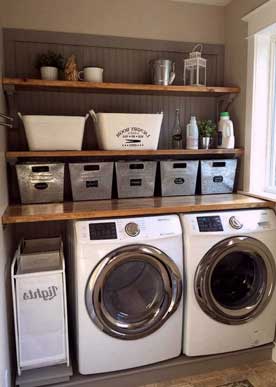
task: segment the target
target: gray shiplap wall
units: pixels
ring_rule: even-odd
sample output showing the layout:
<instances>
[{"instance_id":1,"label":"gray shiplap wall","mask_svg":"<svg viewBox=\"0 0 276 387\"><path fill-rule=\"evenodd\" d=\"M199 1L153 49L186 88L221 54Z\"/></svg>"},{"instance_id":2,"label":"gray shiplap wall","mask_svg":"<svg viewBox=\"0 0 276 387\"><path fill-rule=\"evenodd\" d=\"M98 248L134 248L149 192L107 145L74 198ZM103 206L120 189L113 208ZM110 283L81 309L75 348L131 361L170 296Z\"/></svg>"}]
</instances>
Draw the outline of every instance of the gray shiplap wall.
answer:
<instances>
[{"instance_id":1,"label":"gray shiplap wall","mask_svg":"<svg viewBox=\"0 0 276 387\"><path fill-rule=\"evenodd\" d=\"M35 61L37 54L45 52L50 49L62 53L66 58L74 52L80 69L89 65L104 67L104 81L109 82L148 83L150 76L149 64L150 60L160 58L169 58L176 62L176 77L175 84L182 84L183 72L183 60L193 48L194 43L136 39L66 33L61 33L25 30L4 29L4 49L5 65L4 75L8 77L39 78L39 72L35 68ZM137 95L79 92L20 91L15 95L16 110L24 114L84 115L92 108L96 111L109 112L154 113L164 111L164 118L158 148L165 149L170 147L176 108L180 108L182 126L185 127L192 113L200 119L216 119L216 98L211 97L164 95ZM224 46L208 44L204 46L203 56L208 59L207 82L210 86L223 85ZM8 131L8 146L10 150L28 150L24 129L21 123L18 128ZM97 146L92 119L88 119L86 126L83 149L97 149ZM9 167L9 175L10 201L14 203L19 201L19 195L14 167ZM66 174L65 200L71 200L70 185Z\"/></svg>"},{"instance_id":2,"label":"gray shiplap wall","mask_svg":"<svg viewBox=\"0 0 276 387\"><path fill-rule=\"evenodd\" d=\"M89 65L100 66L104 68L104 81L109 82L148 83L150 75L149 66L150 60L162 57L171 59L176 62L176 77L175 84L182 84L183 72L183 60L193 48L194 43L186 43L124 38L78 34L6 29L4 33L5 63L5 75L11 77L38 78L39 74L34 65L37 54L44 52L50 49L62 53L66 58L74 52L80 69ZM203 119L216 119L216 100L212 97L165 96L81 93L45 92L19 92L16 99L17 103L17 109L23 114L51 114L84 115L91 108L97 111L112 112L131 112L152 113L163 111L164 117L159 146L161 148L169 148L170 144L176 107L181 109L181 124L185 127L192 113ZM204 56L208 61L207 80L209 85L223 85L224 46L220 45L210 45L204 45ZM22 126L18 131L10 131L8 143L10 150L28 149ZM92 121L88 120L87 124L84 145L84 149L93 149L97 148Z\"/></svg>"},{"instance_id":3,"label":"gray shiplap wall","mask_svg":"<svg viewBox=\"0 0 276 387\"><path fill-rule=\"evenodd\" d=\"M19 92L17 98L19 109L23 114L38 114L85 115L92 108L97 112L121 112L144 113L154 113L163 111L164 115L159 144L159 148L165 149L170 147L171 140L176 108L180 108L182 125L186 124L192 113L203 119L208 118L215 119L216 115L216 103L215 98L197 97L158 96L146 95L122 95L114 94L74 93L48 92L41 91L39 92ZM84 149L95 149L97 146L92 119L88 118L86 126L84 144ZM13 137L10 142L10 148L17 149L27 149L27 144L22 126L19 130L9 132Z\"/></svg>"},{"instance_id":4,"label":"gray shiplap wall","mask_svg":"<svg viewBox=\"0 0 276 387\"><path fill-rule=\"evenodd\" d=\"M125 38L79 34L36 31L11 29L4 29L5 69L5 75L11 77L35 77L39 75L34 66L36 55L49 49L60 52L66 57L74 53L77 57L79 67L88 66L101 66L105 68L105 82L122 82L145 83L149 81L148 64L150 60L165 57L175 61L177 70L176 84L182 84L183 60L193 48L194 43ZM204 57L208 60L207 79L209 85L223 85L224 55L224 45L204 44Z\"/></svg>"}]
</instances>

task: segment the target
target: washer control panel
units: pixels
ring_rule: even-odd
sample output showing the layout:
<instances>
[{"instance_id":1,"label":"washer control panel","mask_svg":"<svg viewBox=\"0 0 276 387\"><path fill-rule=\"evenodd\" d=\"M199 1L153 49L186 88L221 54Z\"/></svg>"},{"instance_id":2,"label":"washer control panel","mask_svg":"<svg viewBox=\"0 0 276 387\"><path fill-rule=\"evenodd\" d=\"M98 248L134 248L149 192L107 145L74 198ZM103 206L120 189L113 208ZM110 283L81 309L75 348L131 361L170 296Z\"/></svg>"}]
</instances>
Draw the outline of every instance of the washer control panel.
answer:
<instances>
[{"instance_id":1,"label":"washer control panel","mask_svg":"<svg viewBox=\"0 0 276 387\"><path fill-rule=\"evenodd\" d=\"M100 240L117 239L116 223L114 222L104 222L100 223L90 223L89 226L90 240Z\"/></svg>"},{"instance_id":2,"label":"washer control panel","mask_svg":"<svg viewBox=\"0 0 276 387\"><path fill-rule=\"evenodd\" d=\"M151 216L127 218L122 218L80 221L73 221L77 239L85 243L87 242L96 243L103 241L106 243L114 243L117 241L140 243L139 242L147 243L147 241L151 241L162 238L170 238L176 236L182 235L182 230L180 220L177 215L162 215L158 216Z\"/></svg>"},{"instance_id":3,"label":"washer control panel","mask_svg":"<svg viewBox=\"0 0 276 387\"><path fill-rule=\"evenodd\" d=\"M140 229L138 224L134 222L130 222L126 224L125 229L125 230L127 234L128 235L132 237L136 237L140 233Z\"/></svg>"},{"instance_id":4,"label":"washer control panel","mask_svg":"<svg viewBox=\"0 0 276 387\"><path fill-rule=\"evenodd\" d=\"M200 232L208 232L223 231L223 228L220 216L198 216L197 219L198 227Z\"/></svg>"}]
</instances>

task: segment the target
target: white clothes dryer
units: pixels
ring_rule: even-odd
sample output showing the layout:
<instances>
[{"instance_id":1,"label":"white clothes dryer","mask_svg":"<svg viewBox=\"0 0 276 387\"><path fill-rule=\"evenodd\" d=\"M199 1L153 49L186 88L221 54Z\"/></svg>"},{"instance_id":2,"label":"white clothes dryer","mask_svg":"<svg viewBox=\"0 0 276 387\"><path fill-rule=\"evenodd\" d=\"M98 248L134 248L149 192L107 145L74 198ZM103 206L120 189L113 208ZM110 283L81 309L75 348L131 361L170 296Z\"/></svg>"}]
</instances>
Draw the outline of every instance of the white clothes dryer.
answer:
<instances>
[{"instance_id":1,"label":"white clothes dryer","mask_svg":"<svg viewBox=\"0 0 276 387\"><path fill-rule=\"evenodd\" d=\"M276 315L275 282L276 234L276 218L274 212L270 209L245 210L181 215L184 237L184 263L186 274L186 295L184 317L184 353L189 356L207 355L250 348L273 342L275 333Z\"/></svg>"},{"instance_id":2,"label":"white clothes dryer","mask_svg":"<svg viewBox=\"0 0 276 387\"><path fill-rule=\"evenodd\" d=\"M183 307L182 302L183 252L182 229L178 215L80 221L73 221L68 225L70 281L69 286L73 288L76 344L79 373L84 374L101 373L136 367L161 361L181 355L182 346Z\"/></svg>"}]
</instances>

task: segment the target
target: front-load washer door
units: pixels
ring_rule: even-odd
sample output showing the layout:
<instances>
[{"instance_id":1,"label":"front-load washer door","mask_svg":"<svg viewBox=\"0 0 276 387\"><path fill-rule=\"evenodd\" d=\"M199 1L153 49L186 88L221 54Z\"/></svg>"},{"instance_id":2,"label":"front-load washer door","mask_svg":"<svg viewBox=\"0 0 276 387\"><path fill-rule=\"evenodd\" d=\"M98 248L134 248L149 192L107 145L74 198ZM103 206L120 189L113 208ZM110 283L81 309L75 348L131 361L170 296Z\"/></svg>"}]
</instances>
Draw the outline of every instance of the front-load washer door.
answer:
<instances>
[{"instance_id":1,"label":"front-load washer door","mask_svg":"<svg viewBox=\"0 0 276 387\"><path fill-rule=\"evenodd\" d=\"M269 249L260 241L250 237L233 237L222 241L209 250L200 263L197 269L194 281L194 287L196 298L200 306L209 316L218 321L227 324L240 324L245 323L260 314L264 309L270 300L275 286L275 261Z\"/></svg>"},{"instance_id":2,"label":"front-load washer door","mask_svg":"<svg viewBox=\"0 0 276 387\"><path fill-rule=\"evenodd\" d=\"M128 245L113 251L105 257L91 274L86 289L86 306L90 317L97 326L106 333L114 337L128 340L142 338L157 330L174 312L180 303L182 292L182 277L176 265L165 253L154 247L146 245Z\"/></svg>"}]
</instances>

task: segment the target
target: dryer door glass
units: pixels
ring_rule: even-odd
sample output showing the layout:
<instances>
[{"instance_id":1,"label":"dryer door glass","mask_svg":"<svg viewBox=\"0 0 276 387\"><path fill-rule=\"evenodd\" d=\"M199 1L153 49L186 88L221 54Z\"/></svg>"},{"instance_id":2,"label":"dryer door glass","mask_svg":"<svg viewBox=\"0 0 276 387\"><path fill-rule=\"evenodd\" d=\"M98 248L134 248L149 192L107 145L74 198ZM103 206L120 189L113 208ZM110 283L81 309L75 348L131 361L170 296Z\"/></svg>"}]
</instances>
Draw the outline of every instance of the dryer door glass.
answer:
<instances>
[{"instance_id":1,"label":"dryer door glass","mask_svg":"<svg viewBox=\"0 0 276 387\"><path fill-rule=\"evenodd\" d=\"M116 250L104 258L91 275L86 291L86 303L88 312L92 320L101 329L109 335L123 339L137 339L148 335L158 329L170 316L177 308L181 299L182 289L181 275L175 263L163 252L153 247L144 245L130 245Z\"/></svg>"},{"instance_id":2,"label":"dryer door glass","mask_svg":"<svg viewBox=\"0 0 276 387\"><path fill-rule=\"evenodd\" d=\"M108 314L115 320L130 324L145 320L152 317L160 308L163 303L168 307L168 298L166 295L165 285L159 270L150 263L142 260L137 256L137 260L129 261L120 265L116 268L107 276L103 289L103 298L102 307L108 319Z\"/></svg>"},{"instance_id":3,"label":"dryer door glass","mask_svg":"<svg viewBox=\"0 0 276 387\"><path fill-rule=\"evenodd\" d=\"M236 237L227 239L219 243L208 252L201 261L196 273L195 280L195 291L198 302L204 311L216 320L228 324L240 324L244 323L260 314L264 309L270 300L275 284L275 266L274 259L268 248L262 243L254 238L244 237Z\"/></svg>"}]
</instances>

